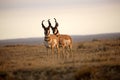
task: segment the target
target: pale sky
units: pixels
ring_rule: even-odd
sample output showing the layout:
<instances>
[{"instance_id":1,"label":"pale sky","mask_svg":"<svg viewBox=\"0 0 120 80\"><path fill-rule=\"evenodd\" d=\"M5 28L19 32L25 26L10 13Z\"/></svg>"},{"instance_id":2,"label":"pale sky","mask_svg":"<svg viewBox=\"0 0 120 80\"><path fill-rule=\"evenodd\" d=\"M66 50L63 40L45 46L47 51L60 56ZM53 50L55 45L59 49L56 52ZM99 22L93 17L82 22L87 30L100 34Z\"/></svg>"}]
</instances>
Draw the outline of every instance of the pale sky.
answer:
<instances>
[{"instance_id":1,"label":"pale sky","mask_svg":"<svg viewBox=\"0 0 120 80\"><path fill-rule=\"evenodd\" d=\"M76 35L87 35L94 34L109 33L120 32L120 0L0 0L0 40L5 39L21 38L38 37L42 37L44 36L44 32L42 28L41 23L42 20L46 20L44 24L47 26L47 20L50 19L53 26L54 26L54 19L52 18L56 18L59 24L59 31L61 34ZM52 30L51 33L52 35Z\"/></svg>"}]
</instances>

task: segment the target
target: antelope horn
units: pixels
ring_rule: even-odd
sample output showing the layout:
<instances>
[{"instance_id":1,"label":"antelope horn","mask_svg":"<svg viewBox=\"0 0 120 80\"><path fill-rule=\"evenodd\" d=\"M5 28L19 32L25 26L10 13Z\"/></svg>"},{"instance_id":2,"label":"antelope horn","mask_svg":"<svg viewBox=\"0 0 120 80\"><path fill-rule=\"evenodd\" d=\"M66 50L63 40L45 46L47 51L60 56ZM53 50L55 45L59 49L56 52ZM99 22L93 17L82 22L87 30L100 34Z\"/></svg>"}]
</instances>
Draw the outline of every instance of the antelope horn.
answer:
<instances>
[{"instance_id":1,"label":"antelope horn","mask_svg":"<svg viewBox=\"0 0 120 80\"><path fill-rule=\"evenodd\" d=\"M48 22L49 26L47 27L52 27L51 22L50 24L50 19L48 19Z\"/></svg>"},{"instance_id":2,"label":"antelope horn","mask_svg":"<svg viewBox=\"0 0 120 80\"><path fill-rule=\"evenodd\" d=\"M59 27L57 26L59 25L56 19L54 18L56 25L55 23L55 27Z\"/></svg>"},{"instance_id":3,"label":"antelope horn","mask_svg":"<svg viewBox=\"0 0 120 80\"><path fill-rule=\"evenodd\" d=\"M55 22L57 22L55 18L54 17Z\"/></svg>"},{"instance_id":4,"label":"antelope horn","mask_svg":"<svg viewBox=\"0 0 120 80\"><path fill-rule=\"evenodd\" d=\"M43 25L44 20L43 20L41 25L42 25L43 28L45 28L44 23Z\"/></svg>"}]
</instances>

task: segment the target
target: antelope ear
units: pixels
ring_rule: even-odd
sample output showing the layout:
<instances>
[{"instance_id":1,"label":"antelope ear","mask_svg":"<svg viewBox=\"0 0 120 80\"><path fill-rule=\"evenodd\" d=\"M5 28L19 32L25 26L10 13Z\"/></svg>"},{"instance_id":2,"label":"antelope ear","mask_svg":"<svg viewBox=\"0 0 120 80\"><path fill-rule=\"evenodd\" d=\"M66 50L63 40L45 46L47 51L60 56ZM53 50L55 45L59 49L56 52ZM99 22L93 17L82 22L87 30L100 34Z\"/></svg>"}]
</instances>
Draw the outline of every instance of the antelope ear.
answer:
<instances>
[{"instance_id":1,"label":"antelope ear","mask_svg":"<svg viewBox=\"0 0 120 80\"><path fill-rule=\"evenodd\" d=\"M44 23L43 25L44 19L41 24L43 26L41 27L45 29Z\"/></svg>"}]
</instances>

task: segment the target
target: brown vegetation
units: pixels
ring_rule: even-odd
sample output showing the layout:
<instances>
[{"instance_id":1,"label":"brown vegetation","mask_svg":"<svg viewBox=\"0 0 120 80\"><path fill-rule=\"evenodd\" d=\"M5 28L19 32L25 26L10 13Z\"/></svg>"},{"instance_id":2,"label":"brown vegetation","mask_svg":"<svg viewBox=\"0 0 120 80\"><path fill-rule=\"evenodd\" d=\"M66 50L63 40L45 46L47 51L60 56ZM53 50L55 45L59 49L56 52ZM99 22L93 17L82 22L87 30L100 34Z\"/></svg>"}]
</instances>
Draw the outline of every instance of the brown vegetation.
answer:
<instances>
[{"instance_id":1,"label":"brown vegetation","mask_svg":"<svg viewBox=\"0 0 120 80\"><path fill-rule=\"evenodd\" d=\"M46 49L43 45L11 45L1 46L0 49L0 80L120 80L120 61L119 63L120 57L120 39L103 40L99 40L95 39L91 41L82 42L78 42L73 44L73 48L72 53L73 51L74 57L72 58L70 57L66 59L62 58L57 58L57 55L55 55L47 54Z\"/></svg>"}]
</instances>

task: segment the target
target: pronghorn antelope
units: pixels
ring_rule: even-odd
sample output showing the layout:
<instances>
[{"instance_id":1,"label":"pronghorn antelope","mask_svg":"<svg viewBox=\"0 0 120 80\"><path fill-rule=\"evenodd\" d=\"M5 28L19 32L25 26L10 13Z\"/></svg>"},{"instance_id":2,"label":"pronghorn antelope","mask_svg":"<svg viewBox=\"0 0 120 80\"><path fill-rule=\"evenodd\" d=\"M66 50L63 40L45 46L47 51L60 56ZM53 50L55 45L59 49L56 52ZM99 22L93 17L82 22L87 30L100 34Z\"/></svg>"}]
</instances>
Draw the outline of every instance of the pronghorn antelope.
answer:
<instances>
[{"instance_id":1,"label":"pronghorn antelope","mask_svg":"<svg viewBox=\"0 0 120 80\"><path fill-rule=\"evenodd\" d=\"M51 48L51 53L54 54L54 50L56 47L59 55L59 41L58 37L54 36L56 35L51 35L50 32L50 28L51 24L49 20L48 21L48 25L49 23L48 27L45 27L43 23L44 21L43 19L41 26L42 25L43 30L44 28L44 36L45 34L44 41L44 45L46 46L47 50L48 53L48 48Z\"/></svg>"},{"instance_id":2,"label":"pronghorn antelope","mask_svg":"<svg viewBox=\"0 0 120 80\"><path fill-rule=\"evenodd\" d=\"M64 35L59 33L58 29L58 25L59 25L56 19L54 17L55 23L55 27L54 27L51 25L52 30L54 35L56 35L59 39L59 46L62 47L63 51L62 49L63 53L62 51L63 55L65 55L64 52L64 51L68 50L67 49L71 50L69 51L72 52L72 38L68 35ZM65 49L66 49L67 50L65 50ZM73 57L73 54L72 55Z\"/></svg>"}]
</instances>

